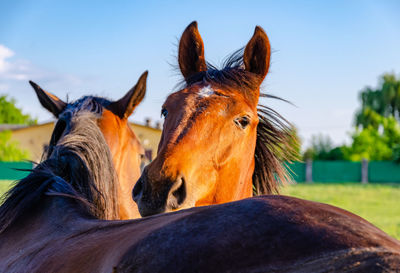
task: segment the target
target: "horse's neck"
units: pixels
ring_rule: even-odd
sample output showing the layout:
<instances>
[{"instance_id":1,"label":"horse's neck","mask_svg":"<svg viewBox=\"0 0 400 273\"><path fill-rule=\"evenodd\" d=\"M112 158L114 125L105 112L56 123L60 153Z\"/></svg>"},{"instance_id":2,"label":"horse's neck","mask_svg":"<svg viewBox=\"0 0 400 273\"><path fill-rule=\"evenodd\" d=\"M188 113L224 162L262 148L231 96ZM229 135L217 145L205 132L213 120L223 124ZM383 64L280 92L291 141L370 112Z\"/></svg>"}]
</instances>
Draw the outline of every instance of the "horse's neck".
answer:
<instances>
[{"instance_id":1,"label":"horse's neck","mask_svg":"<svg viewBox=\"0 0 400 273\"><path fill-rule=\"evenodd\" d=\"M11 270L20 271L19 264L27 264L41 255L41 251L52 245L62 233L70 227L70 225L79 221L79 217L71 211L56 207L56 202L49 201L57 198L50 197L45 201L31 209L29 212L22 215L10 226L0 234L0 255L2 258L0 265L0 272Z\"/></svg>"},{"instance_id":2,"label":"horse's neck","mask_svg":"<svg viewBox=\"0 0 400 273\"><path fill-rule=\"evenodd\" d=\"M171 217L162 217L125 221L107 221L90 218L79 212L79 205L74 206L65 206L65 202L51 201L45 203L45 206L37 207L31 214L27 215L10 228L0 235L0 272L111 272L113 268L127 252L150 233L186 215L182 213ZM47 199L63 199L60 197L51 197Z\"/></svg>"},{"instance_id":3,"label":"horse's neck","mask_svg":"<svg viewBox=\"0 0 400 273\"><path fill-rule=\"evenodd\" d=\"M29 212L22 215L15 223L0 234L0 255L2 258L0 264L0 272L57 272L53 270L45 270L41 267L44 263L55 260L51 255L57 255L64 252L64 244L66 244L68 238L73 238L73 235L79 234L88 229L93 221L85 217L76 210L65 205L63 198L59 197L45 197L42 203L38 205Z\"/></svg>"},{"instance_id":4,"label":"horse's neck","mask_svg":"<svg viewBox=\"0 0 400 273\"><path fill-rule=\"evenodd\" d=\"M30 211L24 214L11 226L0 235L2 242L10 242L13 246L20 244L23 249L28 245L33 246L39 244L44 244L69 230L73 227L78 230L86 221L82 213L80 213L72 207L64 206L65 203L62 197L45 197L46 199ZM3 243L0 248L2 253L4 245Z\"/></svg>"},{"instance_id":5,"label":"horse's neck","mask_svg":"<svg viewBox=\"0 0 400 273\"><path fill-rule=\"evenodd\" d=\"M254 170L254 163L244 170L239 169L233 169L229 167L223 168L219 170L218 177L216 181L214 189L210 191L208 195L196 202L195 206L202 206L207 205L220 204L240 200L245 198L252 197L253 189L253 183L252 178Z\"/></svg>"},{"instance_id":6,"label":"horse's neck","mask_svg":"<svg viewBox=\"0 0 400 273\"><path fill-rule=\"evenodd\" d=\"M247 198L252 196L252 175L255 168L252 167L244 171L242 171L239 169L232 172L232 170L228 170L219 177L217 185L222 185L217 189L216 196L215 194L217 204L222 203L239 200L242 199Z\"/></svg>"},{"instance_id":7,"label":"horse's neck","mask_svg":"<svg viewBox=\"0 0 400 273\"><path fill-rule=\"evenodd\" d=\"M136 158L132 158L130 154L126 151L121 149L120 151L115 151L113 157L114 166L117 171L118 175L118 182L117 187L118 193L119 219L125 220L130 219L140 218L140 214L138 210L137 205L132 198L132 190L137 180L140 176L140 171L136 172L137 170L131 168L128 166L132 166L132 160L136 160Z\"/></svg>"}]
</instances>

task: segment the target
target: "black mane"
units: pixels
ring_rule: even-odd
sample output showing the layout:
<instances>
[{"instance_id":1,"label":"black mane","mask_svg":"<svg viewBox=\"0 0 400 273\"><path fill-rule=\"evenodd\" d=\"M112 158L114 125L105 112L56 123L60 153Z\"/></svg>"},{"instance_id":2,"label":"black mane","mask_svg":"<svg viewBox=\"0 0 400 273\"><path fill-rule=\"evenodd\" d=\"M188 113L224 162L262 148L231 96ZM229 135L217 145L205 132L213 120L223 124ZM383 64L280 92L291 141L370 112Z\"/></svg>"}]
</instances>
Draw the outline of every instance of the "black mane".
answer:
<instances>
[{"instance_id":1,"label":"black mane","mask_svg":"<svg viewBox=\"0 0 400 273\"><path fill-rule=\"evenodd\" d=\"M258 109L259 123L257 129L257 137L255 153L255 169L253 175L253 191L255 195L265 194L278 193L280 185L290 180L288 169L286 162L297 159L298 156L296 150L298 143L293 134L293 126L278 113L271 108L258 103ZM256 74L245 70L243 60L243 47L227 57L223 64L221 69L207 62L207 71L198 72L181 82L178 86L182 89L197 83L205 82L219 86L221 88L239 91L243 93L248 100L256 100L261 80ZM279 100L287 101L272 95L260 93L260 97L279 99Z\"/></svg>"},{"instance_id":2,"label":"black mane","mask_svg":"<svg viewBox=\"0 0 400 273\"><path fill-rule=\"evenodd\" d=\"M110 151L101 131L97 125L97 120L101 115L102 109L94 97L86 97L80 101L80 108L76 103L69 105L61 115L52 136L51 145L44 160L25 178L21 180L3 196L4 203L0 206L0 233L35 206L44 201L46 195L67 197L78 201L86 212L99 219L118 219L117 192L117 180ZM60 138L61 134L60 130L66 131L65 135Z\"/></svg>"},{"instance_id":3,"label":"black mane","mask_svg":"<svg viewBox=\"0 0 400 273\"><path fill-rule=\"evenodd\" d=\"M69 126L71 123L71 118L75 116L80 112L89 112L99 116L101 116L104 108L110 104L110 101L106 99L92 96L85 96L71 103L68 103L63 112L59 114L58 120L53 131L49 145L43 156L45 158L52 154L53 148L57 143L62 134L68 134L70 129Z\"/></svg>"}]
</instances>

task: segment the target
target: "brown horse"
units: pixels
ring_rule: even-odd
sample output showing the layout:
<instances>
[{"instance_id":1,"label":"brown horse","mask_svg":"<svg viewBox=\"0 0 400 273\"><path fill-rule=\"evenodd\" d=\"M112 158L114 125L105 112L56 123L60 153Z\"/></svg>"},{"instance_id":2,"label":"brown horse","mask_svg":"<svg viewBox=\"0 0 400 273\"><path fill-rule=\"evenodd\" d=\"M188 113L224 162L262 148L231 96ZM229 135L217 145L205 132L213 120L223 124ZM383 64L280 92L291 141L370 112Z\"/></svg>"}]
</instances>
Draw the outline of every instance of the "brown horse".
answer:
<instances>
[{"instance_id":1,"label":"brown horse","mask_svg":"<svg viewBox=\"0 0 400 273\"><path fill-rule=\"evenodd\" d=\"M125 221L100 220L118 215L118 209L110 199L108 192L116 192L117 179L110 148L98 124L108 104L103 99L88 97L67 107L68 114L60 114L52 137L53 141L46 158L25 178L9 191L0 209L0 272L194 272L394 272L399 271L400 257L400 243L359 217L335 207L288 197L274 196L253 198L215 206L197 208L141 219Z\"/></svg>"},{"instance_id":2,"label":"brown horse","mask_svg":"<svg viewBox=\"0 0 400 273\"><path fill-rule=\"evenodd\" d=\"M185 80L183 89L168 96L162 108L162 114L165 118L164 126L157 156L144 170L133 191L133 199L137 202L142 216L168 211L196 206L216 204L237 200L252 196L253 190L258 194L277 193L279 184L288 178L283 161L293 158L294 152L289 124L281 116L271 109L258 104L261 84L268 72L270 59L270 46L267 35L260 27L256 27L254 34L244 49L244 54L239 51L232 55L221 70L206 63L204 57L204 45L197 28L197 23L193 22L184 31L179 44L179 66Z\"/></svg>"},{"instance_id":3,"label":"brown horse","mask_svg":"<svg viewBox=\"0 0 400 273\"><path fill-rule=\"evenodd\" d=\"M66 103L52 94L43 90L37 84L30 82L36 93L43 107L50 111L58 120L56 127L49 146L48 155L52 154L52 147L57 144L62 135L67 134L70 129L69 121L73 115L81 111L90 111L100 113L97 123L110 149L118 180L115 193L112 188L106 189L101 193L108 196L104 197L113 202L113 206L118 206L117 214L113 215L107 215L105 219L130 219L140 217L136 204L132 201L131 194L132 188L140 175L140 167L141 157L144 152L142 147L138 139L128 124L128 118L132 113L136 106L141 102L145 95L146 87L147 71L140 78L135 86L127 92L125 96L118 101L112 102L102 98L87 96L71 104Z\"/></svg>"}]
</instances>

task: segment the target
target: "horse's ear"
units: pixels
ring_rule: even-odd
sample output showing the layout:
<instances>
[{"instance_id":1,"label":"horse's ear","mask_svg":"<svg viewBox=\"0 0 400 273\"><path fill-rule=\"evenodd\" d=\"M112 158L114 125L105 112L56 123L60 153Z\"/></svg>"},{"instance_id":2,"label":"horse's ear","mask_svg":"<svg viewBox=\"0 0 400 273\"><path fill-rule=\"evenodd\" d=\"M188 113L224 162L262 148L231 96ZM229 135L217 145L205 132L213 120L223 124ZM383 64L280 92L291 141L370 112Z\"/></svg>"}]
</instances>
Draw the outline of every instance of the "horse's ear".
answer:
<instances>
[{"instance_id":1,"label":"horse's ear","mask_svg":"<svg viewBox=\"0 0 400 273\"><path fill-rule=\"evenodd\" d=\"M269 68L270 62L270 56L271 52L269 40L266 34L262 28L258 26L256 26L253 36L246 46L244 52L243 60L246 70L255 74L260 77L260 84L267 74Z\"/></svg>"},{"instance_id":2,"label":"horse's ear","mask_svg":"<svg viewBox=\"0 0 400 273\"><path fill-rule=\"evenodd\" d=\"M128 91L126 95L117 101L111 103L107 108L116 115L123 119L128 118L136 107L143 99L145 95L146 91L146 82L148 74L148 71L145 71L140 77L136 85Z\"/></svg>"},{"instance_id":3,"label":"horse's ear","mask_svg":"<svg viewBox=\"0 0 400 273\"><path fill-rule=\"evenodd\" d=\"M198 30L196 21L193 21L184 31L180 40L179 47L178 60L180 69L185 79L186 80L195 73L207 70L207 67L204 56L204 44Z\"/></svg>"},{"instance_id":4,"label":"horse's ear","mask_svg":"<svg viewBox=\"0 0 400 273\"><path fill-rule=\"evenodd\" d=\"M52 113L57 119L59 115L63 110L64 110L67 104L56 96L50 93L45 91L39 86L35 83L31 81L29 81L30 85L32 86L35 91L38 98L42 106Z\"/></svg>"}]
</instances>

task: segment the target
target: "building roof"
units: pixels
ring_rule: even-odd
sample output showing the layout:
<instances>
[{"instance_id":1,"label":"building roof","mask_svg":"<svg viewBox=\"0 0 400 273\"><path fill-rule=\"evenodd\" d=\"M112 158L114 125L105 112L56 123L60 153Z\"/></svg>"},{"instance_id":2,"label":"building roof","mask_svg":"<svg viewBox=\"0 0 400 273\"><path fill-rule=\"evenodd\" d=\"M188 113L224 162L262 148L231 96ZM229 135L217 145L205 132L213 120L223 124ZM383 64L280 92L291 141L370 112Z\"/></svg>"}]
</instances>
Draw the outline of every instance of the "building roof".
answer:
<instances>
[{"instance_id":1,"label":"building roof","mask_svg":"<svg viewBox=\"0 0 400 273\"><path fill-rule=\"evenodd\" d=\"M0 124L0 132L5 130L16 131L22 130L28 128L33 128L38 127L47 126L54 123L54 121L49 121L51 122L47 122L38 124L31 125L11 124ZM140 124L133 122L129 122L131 125L140 127L153 130L156 131L161 131L161 129L148 126Z\"/></svg>"},{"instance_id":2,"label":"building roof","mask_svg":"<svg viewBox=\"0 0 400 273\"><path fill-rule=\"evenodd\" d=\"M0 124L0 133L1 131L10 130L14 130L27 127L27 125L13 124Z\"/></svg>"}]
</instances>

